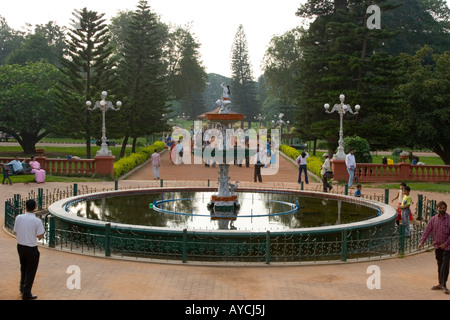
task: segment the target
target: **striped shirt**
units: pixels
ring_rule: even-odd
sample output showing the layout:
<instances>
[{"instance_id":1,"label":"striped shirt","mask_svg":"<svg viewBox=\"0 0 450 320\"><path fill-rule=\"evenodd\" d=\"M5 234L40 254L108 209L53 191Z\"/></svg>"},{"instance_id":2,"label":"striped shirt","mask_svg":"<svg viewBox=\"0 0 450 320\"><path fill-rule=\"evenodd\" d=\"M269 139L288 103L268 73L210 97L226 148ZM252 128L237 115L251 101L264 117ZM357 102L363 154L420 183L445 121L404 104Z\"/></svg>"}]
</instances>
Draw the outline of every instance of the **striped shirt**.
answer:
<instances>
[{"instance_id":1,"label":"striped shirt","mask_svg":"<svg viewBox=\"0 0 450 320\"><path fill-rule=\"evenodd\" d=\"M446 245L444 250L450 250L450 216L447 212L443 218L438 214L432 217L429 222L424 232L420 241L420 244L422 244L427 240L432 232L433 238L433 245L435 249L439 248L442 244Z\"/></svg>"}]
</instances>

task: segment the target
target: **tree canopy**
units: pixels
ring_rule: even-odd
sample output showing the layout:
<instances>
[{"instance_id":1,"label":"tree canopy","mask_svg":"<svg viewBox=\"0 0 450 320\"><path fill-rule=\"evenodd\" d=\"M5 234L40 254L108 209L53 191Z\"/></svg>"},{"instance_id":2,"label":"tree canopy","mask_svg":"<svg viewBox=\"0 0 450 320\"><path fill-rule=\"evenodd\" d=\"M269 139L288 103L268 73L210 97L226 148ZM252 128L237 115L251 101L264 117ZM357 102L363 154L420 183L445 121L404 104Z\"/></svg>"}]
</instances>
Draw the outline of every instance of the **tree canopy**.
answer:
<instances>
[{"instance_id":1,"label":"tree canopy","mask_svg":"<svg viewBox=\"0 0 450 320\"><path fill-rule=\"evenodd\" d=\"M0 67L0 131L11 134L19 143L27 154L35 154L35 144L51 132L51 123L57 119L56 107L58 104L57 93L55 89L61 78L61 73L56 67L47 62L36 62L29 63L24 66L16 65L6 65Z\"/></svg>"}]
</instances>

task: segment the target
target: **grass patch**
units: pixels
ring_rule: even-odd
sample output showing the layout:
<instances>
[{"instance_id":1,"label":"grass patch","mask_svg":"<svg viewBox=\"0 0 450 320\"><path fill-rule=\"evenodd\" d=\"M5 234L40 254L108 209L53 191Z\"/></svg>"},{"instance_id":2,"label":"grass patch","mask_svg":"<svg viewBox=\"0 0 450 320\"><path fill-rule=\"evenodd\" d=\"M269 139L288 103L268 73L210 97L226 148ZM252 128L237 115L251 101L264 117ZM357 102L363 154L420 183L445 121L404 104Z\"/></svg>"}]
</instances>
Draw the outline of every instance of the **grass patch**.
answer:
<instances>
[{"instance_id":1,"label":"grass patch","mask_svg":"<svg viewBox=\"0 0 450 320\"><path fill-rule=\"evenodd\" d=\"M97 182L106 181L109 179L100 178L76 176L51 175L47 174L46 177L45 182L63 182L67 183L86 182ZM13 184L20 183L36 183L34 175L24 175L22 176L12 176L10 177ZM2 180L3 182L3 178L2 176ZM5 180L6 184L7 180Z\"/></svg>"},{"instance_id":2,"label":"grass patch","mask_svg":"<svg viewBox=\"0 0 450 320\"><path fill-rule=\"evenodd\" d=\"M427 156L423 156L419 157L419 162L423 162L427 165L445 165L444 161L439 157ZM379 155L377 156L372 155L373 161L372 163L377 164L381 164L382 162L382 158L385 157L385 156ZM395 158L391 155L392 156L386 156L388 158L393 159ZM407 161L408 164L409 162L409 160L405 160ZM399 160L400 162L402 161L400 160Z\"/></svg>"},{"instance_id":3,"label":"grass patch","mask_svg":"<svg viewBox=\"0 0 450 320\"><path fill-rule=\"evenodd\" d=\"M416 182L412 182L404 181L411 189L413 191L435 192L438 193L450 193L450 183L446 182L438 183ZM365 184L364 183L365 187L371 188L391 189L398 190L400 183L378 184L373 184L367 183L369 184Z\"/></svg>"},{"instance_id":4,"label":"grass patch","mask_svg":"<svg viewBox=\"0 0 450 320\"><path fill-rule=\"evenodd\" d=\"M48 158L65 158L68 156L66 155L77 156L82 159L86 159L86 146L82 145L79 147L47 146L43 148L45 151L43 155ZM16 154L20 157L28 158L32 155L25 154L21 146L7 146L5 147L1 147L0 153L0 157L12 157ZM121 146L115 147L109 147L115 157L115 161L118 161L121 149ZM93 158L101 147L96 146L91 146L91 154ZM129 156L131 153L132 147L127 147L125 152L125 156ZM137 147L136 150L138 152L144 147Z\"/></svg>"}]
</instances>

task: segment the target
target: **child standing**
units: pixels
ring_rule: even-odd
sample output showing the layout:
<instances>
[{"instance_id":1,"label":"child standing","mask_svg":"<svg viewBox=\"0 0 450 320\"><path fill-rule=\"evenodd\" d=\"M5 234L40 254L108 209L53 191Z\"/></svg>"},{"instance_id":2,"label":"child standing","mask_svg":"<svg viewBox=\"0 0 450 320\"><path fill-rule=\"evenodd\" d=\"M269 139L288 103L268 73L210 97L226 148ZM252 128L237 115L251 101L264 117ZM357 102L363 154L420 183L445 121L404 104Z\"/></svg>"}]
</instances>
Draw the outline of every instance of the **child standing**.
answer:
<instances>
[{"instance_id":1,"label":"child standing","mask_svg":"<svg viewBox=\"0 0 450 320\"><path fill-rule=\"evenodd\" d=\"M412 203L412 199L410 195L410 187L405 185L404 190L404 196L401 205L397 208L402 210L401 211L401 217L402 223L405 227L405 235L408 236L410 235L410 226L409 221L411 213L410 207Z\"/></svg>"}]
</instances>

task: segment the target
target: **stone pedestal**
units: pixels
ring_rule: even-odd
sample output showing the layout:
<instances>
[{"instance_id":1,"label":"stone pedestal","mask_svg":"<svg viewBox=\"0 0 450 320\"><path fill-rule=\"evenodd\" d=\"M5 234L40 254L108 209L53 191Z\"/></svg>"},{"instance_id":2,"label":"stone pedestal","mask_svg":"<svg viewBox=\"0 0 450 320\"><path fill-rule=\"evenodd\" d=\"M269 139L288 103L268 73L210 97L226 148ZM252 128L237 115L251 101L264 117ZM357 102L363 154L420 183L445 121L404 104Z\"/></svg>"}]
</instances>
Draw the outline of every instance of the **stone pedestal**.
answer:
<instances>
[{"instance_id":1,"label":"stone pedestal","mask_svg":"<svg viewBox=\"0 0 450 320\"><path fill-rule=\"evenodd\" d=\"M114 172L114 166L113 168L115 156L97 156L95 157L96 165L96 172L98 175L105 176L113 176Z\"/></svg>"},{"instance_id":2,"label":"stone pedestal","mask_svg":"<svg viewBox=\"0 0 450 320\"><path fill-rule=\"evenodd\" d=\"M400 168L399 173L399 181L405 181L410 179L410 167L412 166L404 161L401 163L399 163Z\"/></svg>"},{"instance_id":3,"label":"stone pedestal","mask_svg":"<svg viewBox=\"0 0 450 320\"><path fill-rule=\"evenodd\" d=\"M349 176L345 162L345 160L341 160L331 159L330 161L332 166L332 170L334 175L334 180L337 181L348 181L349 177Z\"/></svg>"}]
</instances>

